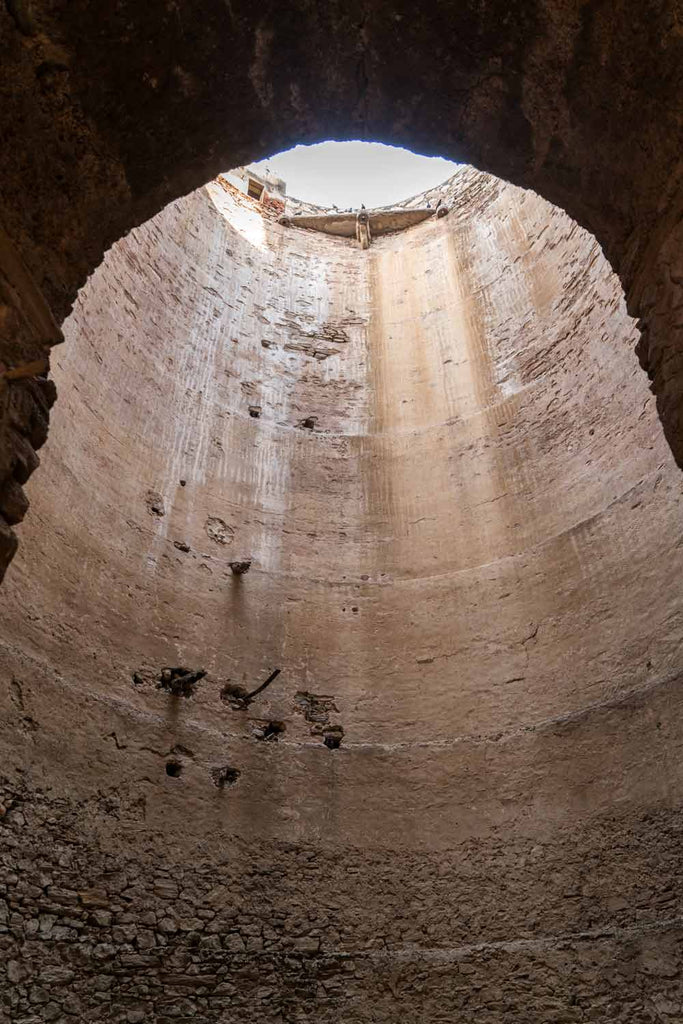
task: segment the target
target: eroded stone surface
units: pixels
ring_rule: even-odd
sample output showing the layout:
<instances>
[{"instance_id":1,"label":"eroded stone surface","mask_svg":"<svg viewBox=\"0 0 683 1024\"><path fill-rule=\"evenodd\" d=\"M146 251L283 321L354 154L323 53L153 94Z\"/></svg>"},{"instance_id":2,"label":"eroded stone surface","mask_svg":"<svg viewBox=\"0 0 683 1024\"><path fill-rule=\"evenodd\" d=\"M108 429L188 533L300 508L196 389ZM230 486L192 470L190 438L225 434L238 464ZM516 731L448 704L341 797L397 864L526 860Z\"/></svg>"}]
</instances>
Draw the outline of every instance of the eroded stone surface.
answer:
<instances>
[{"instance_id":1,"label":"eroded stone surface","mask_svg":"<svg viewBox=\"0 0 683 1024\"><path fill-rule=\"evenodd\" d=\"M229 256L241 277L292 268L285 319L264 331L253 296L245 298L246 326L220 304L224 235L204 197L129 236L85 294L56 374L71 383L22 536L27 542L3 595L3 794L2 1011L9 1020L375 1020L584 1021L680 1020L680 486L630 350L636 339L596 248L564 218L526 198L513 216L482 179L452 204L477 226L451 232L448 251L432 259L428 235L408 261L388 241L372 248L369 278L323 250L265 256L278 233L265 226L265 251L238 231ZM482 3L244 5L240 0L112 5L11 0L0 7L0 219L59 323L109 245L172 201L232 166L320 137L371 137L476 163L556 201L596 235L623 282L669 444L682 462L681 387L680 147L683 61L676 3ZM54 395L0 386L0 570L16 547L9 523L24 515L23 491ZM207 678L174 719L172 698L145 684L163 664L201 664L214 651ZM329 753L296 703L300 693L332 700L345 741ZM2 298L0 360L9 366L33 358L35 338ZM349 319L301 311L306 274L316 299L343 279L361 300ZM219 698L226 684L250 690L279 663L284 674L253 709L234 709ZM226 560L255 550L258 569L233 586ZM371 365L359 357L371 309L381 316ZM435 305L456 293L455 314L419 321L427 292ZM460 362L434 359L452 332L467 340ZM253 721L287 723L277 743L258 742ZM145 493L163 483L164 514L147 511ZM215 786L212 772L239 766L236 785ZM278 373L268 378L258 358L274 357ZM211 518L226 525L221 539L206 533ZM163 442L175 463L148 457ZM298 380L279 373L293 356Z\"/></svg>"},{"instance_id":2,"label":"eroded stone surface","mask_svg":"<svg viewBox=\"0 0 683 1024\"><path fill-rule=\"evenodd\" d=\"M449 213L361 250L353 243L282 227L277 216L219 181L178 202L118 244L84 290L52 362L61 395L40 473L28 484L34 512L20 527L25 543L6 578L3 632L5 806L7 1014L52 1019L71 1013L97 1020L266 1019L449 1020L459 1012L496 1024L552 1020L645 1021L680 1017L680 693L680 482L634 351L638 338L615 279L593 238L538 197L466 168L445 190ZM207 673L183 700L155 685L164 666L203 666ZM249 552L253 568L239 578L229 566Z\"/></svg>"},{"instance_id":3,"label":"eroded stone surface","mask_svg":"<svg viewBox=\"0 0 683 1024\"><path fill-rule=\"evenodd\" d=\"M44 298L8 237L0 227L0 582L18 543L11 528L21 522L29 505L22 487L39 463L36 452L47 439L49 410L54 403L56 394L54 383L47 380L50 347L62 341L62 335L53 318Z\"/></svg>"},{"instance_id":4,"label":"eroded stone surface","mask_svg":"<svg viewBox=\"0 0 683 1024\"><path fill-rule=\"evenodd\" d=\"M425 1022L466 1012L492 1024L553 1018L568 1022L677 1020L683 1009L680 820L676 813L654 813L642 818L613 813L570 829L558 828L551 841L495 835L438 851L368 850L328 843L305 849L289 843L251 843L227 835L209 857L203 840L179 848L145 824L149 805L117 786L79 807L41 792L30 794L4 786L2 792L3 879L0 883L0 945L7 982L0 992L0 1005L7 1019L122 1021L194 1019L212 1024L238 1014L242 1020L321 1019L395 1020L408 1007L416 1020ZM146 858L131 857L125 834L143 831L149 844ZM231 802L244 780L218 789L206 778L216 800ZM182 786L182 778L167 778L167 787Z\"/></svg>"},{"instance_id":5,"label":"eroded stone surface","mask_svg":"<svg viewBox=\"0 0 683 1024\"><path fill-rule=\"evenodd\" d=\"M656 348L646 362L668 367L654 377L667 436L681 461L679 338L675 310L680 303L680 285L666 273L667 251L677 232L681 208L680 144L682 116L683 44L674 0L654 0L636 8L625 0L603 5L536 0L511 14L503 0L445 5L433 1L409 8L396 3L311 5L301 2L265 10L236 0L227 7L221 0L195 0L182 17L165 0L95 11L84 3L11 2L0 9L0 50L3 78L0 114L3 140L0 217L60 321L108 246L170 201L227 169L298 143L345 137L374 138L468 161L535 190L564 207L597 237L624 283L632 315L652 317L648 291L660 292Z\"/></svg>"}]
</instances>

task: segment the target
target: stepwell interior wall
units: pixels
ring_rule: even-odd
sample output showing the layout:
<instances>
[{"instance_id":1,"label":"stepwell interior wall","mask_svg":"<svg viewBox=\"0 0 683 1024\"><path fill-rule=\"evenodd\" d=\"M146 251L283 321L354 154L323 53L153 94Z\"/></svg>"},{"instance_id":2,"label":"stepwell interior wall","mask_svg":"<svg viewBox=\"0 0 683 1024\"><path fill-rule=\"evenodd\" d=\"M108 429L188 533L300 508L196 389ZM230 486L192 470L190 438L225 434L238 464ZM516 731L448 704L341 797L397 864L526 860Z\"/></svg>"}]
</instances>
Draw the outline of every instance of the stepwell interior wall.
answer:
<instances>
[{"instance_id":1,"label":"stepwell interior wall","mask_svg":"<svg viewBox=\"0 0 683 1024\"><path fill-rule=\"evenodd\" d=\"M681 1013L681 727L680 476L661 432L618 283L592 237L539 197L465 168L445 188L451 213L359 249L353 242L278 224L276 215L220 179L176 202L114 246L82 292L51 360L60 393L41 469L28 486L32 509L4 585L2 619L4 818L6 874L0 881L0 935L11 984L0 996L15 1019L196 1020L452 1020L456 1010L484 1021L672 1021ZM167 665L206 670L192 697L174 697L155 684ZM255 689L277 667L281 675L245 708L235 708L233 686ZM250 557L250 572L236 577L228 563Z\"/></svg>"}]
</instances>

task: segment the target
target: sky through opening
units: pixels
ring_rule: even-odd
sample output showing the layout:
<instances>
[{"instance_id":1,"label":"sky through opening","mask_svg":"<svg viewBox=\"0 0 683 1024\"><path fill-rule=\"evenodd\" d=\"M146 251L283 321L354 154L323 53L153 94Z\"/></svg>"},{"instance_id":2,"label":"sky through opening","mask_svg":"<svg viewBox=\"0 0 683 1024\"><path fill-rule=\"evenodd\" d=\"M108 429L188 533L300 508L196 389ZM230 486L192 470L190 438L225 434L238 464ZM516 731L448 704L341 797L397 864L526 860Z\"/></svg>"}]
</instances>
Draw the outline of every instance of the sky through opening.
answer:
<instances>
[{"instance_id":1,"label":"sky through opening","mask_svg":"<svg viewBox=\"0 0 683 1024\"><path fill-rule=\"evenodd\" d=\"M268 169L287 183L287 194L295 198L329 207L336 205L339 209L390 205L441 184L455 173L458 165L439 157L424 157L401 148L359 141L345 142L330 141L309 146L299 146L252 165L258 171Z\"/></svg>"}]
</instances>

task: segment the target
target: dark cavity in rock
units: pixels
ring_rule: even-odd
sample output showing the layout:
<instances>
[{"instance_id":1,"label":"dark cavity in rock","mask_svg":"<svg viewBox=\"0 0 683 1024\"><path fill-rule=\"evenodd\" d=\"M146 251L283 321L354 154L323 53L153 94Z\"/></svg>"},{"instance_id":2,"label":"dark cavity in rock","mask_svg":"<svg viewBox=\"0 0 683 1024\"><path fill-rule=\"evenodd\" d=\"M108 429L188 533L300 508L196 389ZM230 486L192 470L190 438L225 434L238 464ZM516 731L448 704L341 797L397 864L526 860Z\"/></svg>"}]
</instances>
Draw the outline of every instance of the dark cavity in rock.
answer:
<instances>
[{"instance_id":1,"label":"dark cavity in rock","mask_svg":"<svg viewBox=\"0 0 683 1024\"><path fill-rule=\"evenodd\" d=\"M215 766L210 769L210 775L215 786L219 788L230 787L236 783L241 774L240 770L229 766Z\"/></svg>"},{"instance_id":2,"label":"dark cavity in rock","mask_svg":"<svg viewBox=\"0 0 683 1024\"><path fill-rule=\"evenodd\" d=\"M279 738L286 730L285 723L280 721L266 721L268 722L255 723L252 728L254 737L258 740L263 741L272 741L277 742Z\"/></svg>"},{"instance_id":3,"label":"dark cavity in rock","mask_svg":"<svg viewBox=\"0 0 683 1024\"><path fill-rule=\"evenodd\" d=\"M157 688L162 689L174 696L190 697L194 694L196 685L206 674L206 670L193 670L183 667L168 667L161 670L157 684Z\"/></svg>"},{"instance_id":4,"label":"dark cavity in rock","mask_svg":"<svg viewBox=\"0 0 683 1024\"><path fill-rule=\"evenodd\" d=\"M234 575L242 575L248 572L252 563L252 559L245 559L232 561L229 564L231 570Z\"/></svg>"},{"instance_id":5,"label":"dark cavity in rock","mask_svg":"<svg viewBox=\"0 0 683 1024\"><path fill-rule=\"evenodd\" d=\"M341 745L344 732L342 725L333 725L323 729L323 741L325 746L329 749L338 749Z\"/></svg>"}]
</instances>

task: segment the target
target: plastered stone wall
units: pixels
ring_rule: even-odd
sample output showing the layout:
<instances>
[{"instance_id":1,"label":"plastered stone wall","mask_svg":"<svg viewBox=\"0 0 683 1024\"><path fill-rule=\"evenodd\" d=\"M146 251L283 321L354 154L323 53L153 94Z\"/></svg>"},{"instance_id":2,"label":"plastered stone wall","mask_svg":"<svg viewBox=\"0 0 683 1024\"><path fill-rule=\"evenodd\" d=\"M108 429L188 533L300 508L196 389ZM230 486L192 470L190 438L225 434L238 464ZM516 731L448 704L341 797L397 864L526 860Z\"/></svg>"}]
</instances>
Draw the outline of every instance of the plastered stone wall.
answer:
<instances>
[{"instance_id":1,"label":"plastered stone wall","mask_svg":"<svg viewBox=\"0 0 683 1024\"><path fill-rule=\"evenodd\" d=\"M681 1015L680 941L680 481L634 352L637 336L615 279L593 239L542 199L465 168L444 188L452 213L358 250L354 243L289 227L219 179L168 208L116 245L81 294L52 362L60 394L41 473L28 484L33 509L3 591L3 699L3 957L10 982L0 996L8 1020L393 1020L408 1013L417 1020L547 1021L662 1021ZM161 670L174 665L207 672L186 699L158 687ZM255 689L277 667L281 674L251 702L234 691ZM248 574L233 576L230 561L252 558Z\"/></svg>"}]
</instances>

